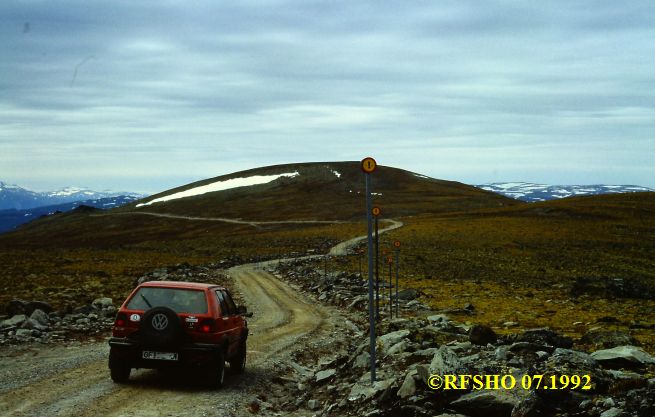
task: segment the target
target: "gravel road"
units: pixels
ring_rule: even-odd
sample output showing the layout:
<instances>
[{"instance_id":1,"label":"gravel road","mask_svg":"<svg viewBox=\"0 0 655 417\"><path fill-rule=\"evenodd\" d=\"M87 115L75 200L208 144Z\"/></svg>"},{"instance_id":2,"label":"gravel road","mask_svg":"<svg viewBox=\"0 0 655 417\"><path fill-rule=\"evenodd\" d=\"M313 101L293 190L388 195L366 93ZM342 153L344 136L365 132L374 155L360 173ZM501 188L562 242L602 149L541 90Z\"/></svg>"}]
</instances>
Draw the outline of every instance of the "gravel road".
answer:
<instances>
[{"instance_id":1,"label":"gravel road","mask_svg":"<svg viewBox=\"0 0 655 417\"><path fill-rule=\"evenodd\" d=\"M245 406L256 395L267 390L266 384L275 374L275 365L287 358L292 346L296 349L309 335L330 331L325 319L328 315L322 308L305 300L303 296L254 264L236 267L229 271L243 297L254 312L254 317L248 321L252 332L249 338L247 371L244 375L228 377L224 388L218 390L208 389L196 383L188 375L163 373L151 370L133 371L129 385L117 385L110 380L107 366L108 346L105 341L66 347L35 347L27 350L7 349L0 352L0 416L122 416L126 417L167 416L229 416L250 415Z\"/></svg>"},{"instance_id":2,"label":"gravel road","mask_svg":"<svg viewBox=\"0 0 655 417\"><path fill-rule=\"evenodd\" d=\"M250 416L247 406L256 396L270 392L270 382L276 375L280 364L290 359L293 352L333 340L336 325L343 320L338 313L309 300L286 284L264 270L267 263L240 265L229 270L240 293L254 315L249 321L251 332L248 342L248 361L245 374L238 376L228 376L224 387L218 390L205 388L188 375L145 370L133 371L128 385L119 385L112 382L107 368L108 348L106 341L89 342L70 346L56 346L6 347L0 350L0 416L23 417L77 416L140 417L173 416ZM334 247L330 254L341 253L366 237L360 237ZM402 223L395 222L385 230L401 227Z\"/></svg>"}]
</instances>

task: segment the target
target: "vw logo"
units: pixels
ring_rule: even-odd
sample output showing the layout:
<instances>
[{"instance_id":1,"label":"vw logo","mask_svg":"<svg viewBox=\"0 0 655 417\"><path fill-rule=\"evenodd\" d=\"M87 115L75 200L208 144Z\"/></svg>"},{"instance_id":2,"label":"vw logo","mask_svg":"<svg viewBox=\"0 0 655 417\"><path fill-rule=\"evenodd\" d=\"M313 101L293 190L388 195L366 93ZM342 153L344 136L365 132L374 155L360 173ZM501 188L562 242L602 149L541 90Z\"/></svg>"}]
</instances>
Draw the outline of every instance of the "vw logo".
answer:
<instances>
[{"instance_id":1,"label":"vw logo","mask_svg":"<svg viewBox=\"0 0 655 417\"><path fill-rule=\"evenodd\" d=\"M159 313L154 315L151 321L151 323L154 329L160 331L165 330L168 325L168 319L165 314Z\"/></svg>"}]
</instances>

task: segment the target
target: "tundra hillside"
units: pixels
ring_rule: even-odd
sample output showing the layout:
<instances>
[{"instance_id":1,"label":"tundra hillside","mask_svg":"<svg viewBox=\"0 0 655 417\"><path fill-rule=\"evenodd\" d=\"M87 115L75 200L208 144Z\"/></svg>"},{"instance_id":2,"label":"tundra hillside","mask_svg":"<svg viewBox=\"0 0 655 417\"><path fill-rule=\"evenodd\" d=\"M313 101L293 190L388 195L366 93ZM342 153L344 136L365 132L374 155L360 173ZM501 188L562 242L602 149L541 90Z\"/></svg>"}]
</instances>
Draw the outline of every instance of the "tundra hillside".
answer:
<instances>
[{"instance_id":1,"label":"tundra hillside","mask_svg":"<svg viewBox=\"0 0 655 417\"><path fill-rule=\"evenodd\" d=\"M374 203L382 208L384 218L398 219L406 225L381 238L383 251L395 239L401 240L401 287L418 289L422 301L434 308L457 311L468 302L475 307L475 321L489 324L498 330L544 326L579 335L598 325L627 331L652 352L655 346L655 192L599 196L527 204L454 182L436 180L390 167L382 167L373 175ZM154 269L184 263L196 265L228 259L235 263L312 253L325 253L332 244L365 233L363 181L358 162L332 162L270 166L210 179L161 193L109 212L85 208L35 221L0 237L1 292L0 306L13 298L33 299L44 297L57 308L86 303L101 295L120 300L131 290L135 278ZM224 180L295 173L266 183L143 205L155 199ZM359 258L355 254L331 260L359 272ZM299 221L316 221L332 223L292 223ZM228 223L225 218L244 222Z\"/></svg>"}]
</instances>

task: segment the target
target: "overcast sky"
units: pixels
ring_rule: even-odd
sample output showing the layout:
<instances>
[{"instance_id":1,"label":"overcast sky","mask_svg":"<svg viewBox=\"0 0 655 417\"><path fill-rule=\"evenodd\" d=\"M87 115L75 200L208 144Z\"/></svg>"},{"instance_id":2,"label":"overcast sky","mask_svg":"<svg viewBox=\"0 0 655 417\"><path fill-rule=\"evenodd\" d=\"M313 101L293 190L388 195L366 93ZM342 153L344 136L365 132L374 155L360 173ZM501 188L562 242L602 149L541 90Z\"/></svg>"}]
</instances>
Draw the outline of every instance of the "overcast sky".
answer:
<instances>
[{"instance_id":1,"label":"overcast sky","mask_svg":"<svg viewBox=\"0 0 655 417\"><path fill-rule=\"evenodd\" d=\"M525 181L558 184L634 184L655 187L655 3L648 1L356 1L104 1L4 1L0 2L0 180L40 190L70 185L148 192L155 192L197 180L264 165L309 161L358 160L371 154L378 162L439 178L471 183Z\"/></svg>"}]
</instances>

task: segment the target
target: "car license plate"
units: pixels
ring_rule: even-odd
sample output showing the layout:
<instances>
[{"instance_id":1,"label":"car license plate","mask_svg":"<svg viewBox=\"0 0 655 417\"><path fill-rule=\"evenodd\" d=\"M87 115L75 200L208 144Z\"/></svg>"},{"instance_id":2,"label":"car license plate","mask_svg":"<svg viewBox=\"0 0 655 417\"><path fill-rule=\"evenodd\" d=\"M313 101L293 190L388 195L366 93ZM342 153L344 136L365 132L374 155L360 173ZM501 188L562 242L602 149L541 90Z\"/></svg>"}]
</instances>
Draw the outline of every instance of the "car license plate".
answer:
<instances>
[{"instance_id":1,"label":"car license plate","mask_svg":"<svg viewBox=\"0 0 655 417\"><path fill-rule=\"evenodd\" d=\"M174 361L178 360L178 354L176 353L163 352L147 351L143 351L142 355L143 359L161 360L165 360Z\"/></svg>"}]
</instances>

